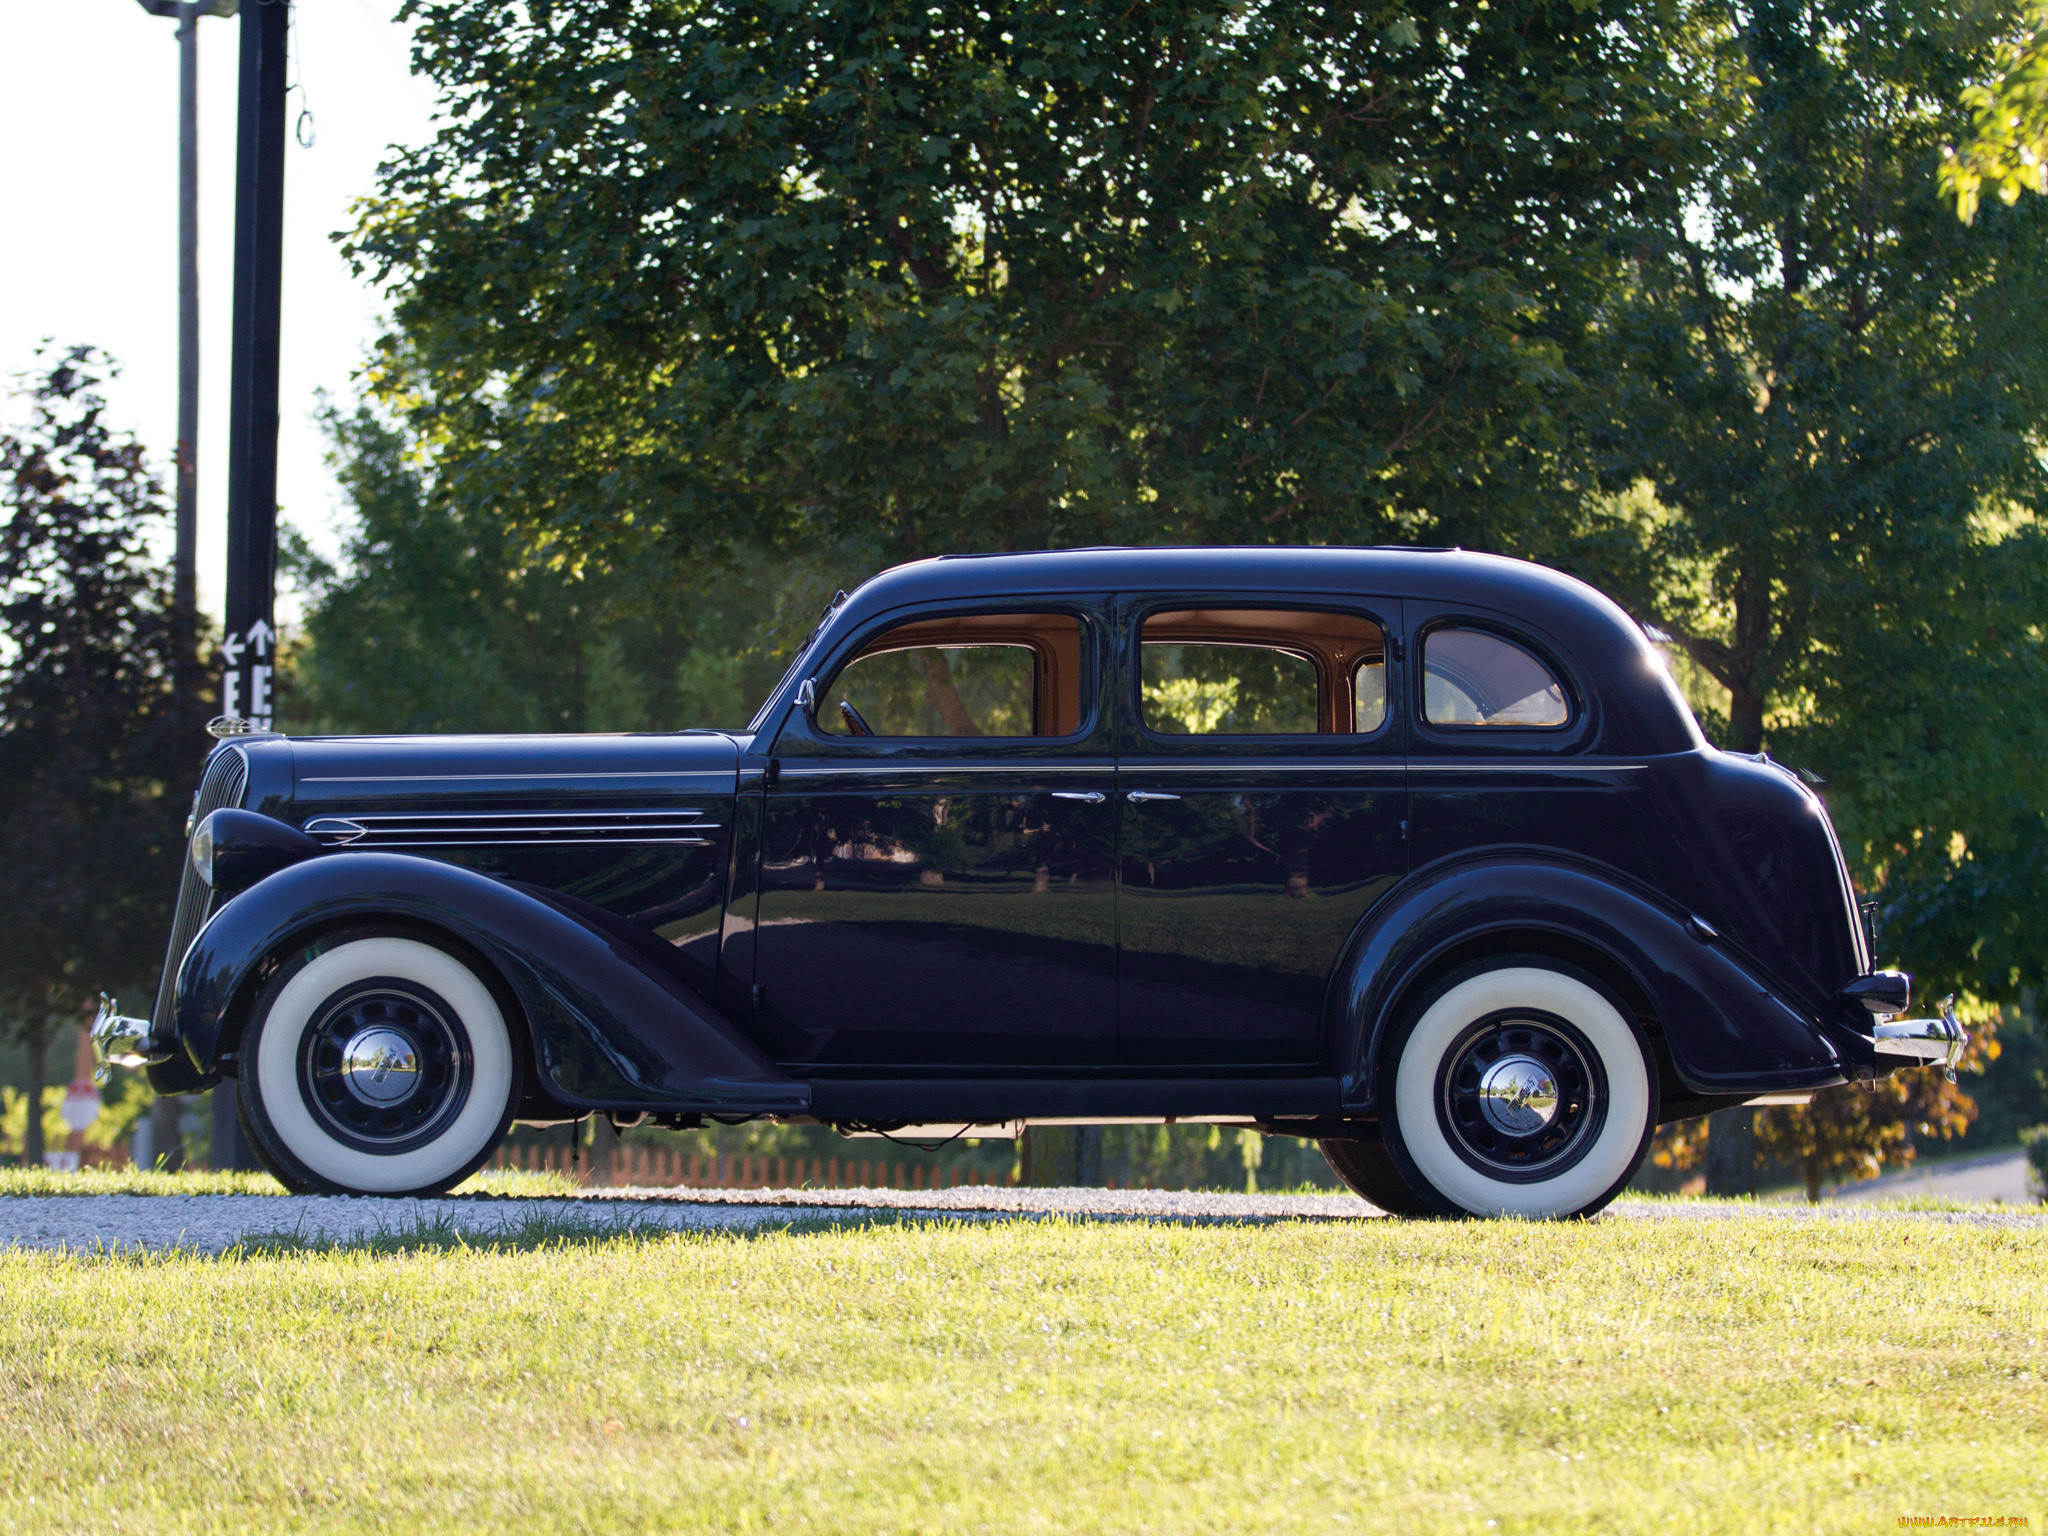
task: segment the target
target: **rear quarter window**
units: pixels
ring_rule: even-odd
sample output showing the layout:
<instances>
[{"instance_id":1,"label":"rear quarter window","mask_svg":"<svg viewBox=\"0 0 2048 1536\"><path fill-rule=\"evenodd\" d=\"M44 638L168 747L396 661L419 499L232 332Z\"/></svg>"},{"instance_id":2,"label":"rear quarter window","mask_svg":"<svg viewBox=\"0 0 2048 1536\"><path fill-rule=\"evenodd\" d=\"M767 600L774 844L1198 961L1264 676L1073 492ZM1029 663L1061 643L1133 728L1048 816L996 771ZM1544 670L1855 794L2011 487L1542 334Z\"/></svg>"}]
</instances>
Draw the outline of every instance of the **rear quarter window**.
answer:
<instances>
[{"instance_id":1,"label":"rear quarter window","mask_svg":"<svg viewBox=\"0 0 2048 1536\"><path fill-rule=\"evenodd\" d=\"M1448 624L1430 631L1424 641L1423 717L1429 725L1456 728L1555 728L1568 724L1571 710L1563 686L1548 666L1526 648L1489 631Z\"/></svg>"}]
</instances>

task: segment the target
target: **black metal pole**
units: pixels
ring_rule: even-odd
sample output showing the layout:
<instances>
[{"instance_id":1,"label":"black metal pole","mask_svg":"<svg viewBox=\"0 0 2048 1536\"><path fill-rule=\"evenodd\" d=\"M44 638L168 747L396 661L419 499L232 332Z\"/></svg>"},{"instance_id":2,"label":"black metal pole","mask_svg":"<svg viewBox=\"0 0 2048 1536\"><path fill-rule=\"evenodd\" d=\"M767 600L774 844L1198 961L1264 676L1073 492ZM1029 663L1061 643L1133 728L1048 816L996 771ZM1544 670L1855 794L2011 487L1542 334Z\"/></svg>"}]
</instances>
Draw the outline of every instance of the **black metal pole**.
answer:
<instances>
[{"instance_id":1,"label":"black metal pole","mask_svg":"<svg viewBox=\"0 0 2048 1536\"><path fill-rule=\"evenodd\" d=\"M272 717L279 361L280 347L288 6L285 0L257 0L242 7L227 522L227 568L222 711L268 730Z\"/></svg>"},{"instance_id":2,"label":"black metal pole","mask_svg":"<svg viewBox=\"0 0 2048 1536\"><path fill-rule=\"evenodd\" d=\"M287 0L244 0L241 15L227 521L227 574L222 652L222 711L268 730L272 721L271 682L275 662L274 600L287 50L289 7ZM215 1169L256 1167L234 1110L232 1093L224 1088L213 1093L212 1162Z\"/></svg>"}]
</instances>

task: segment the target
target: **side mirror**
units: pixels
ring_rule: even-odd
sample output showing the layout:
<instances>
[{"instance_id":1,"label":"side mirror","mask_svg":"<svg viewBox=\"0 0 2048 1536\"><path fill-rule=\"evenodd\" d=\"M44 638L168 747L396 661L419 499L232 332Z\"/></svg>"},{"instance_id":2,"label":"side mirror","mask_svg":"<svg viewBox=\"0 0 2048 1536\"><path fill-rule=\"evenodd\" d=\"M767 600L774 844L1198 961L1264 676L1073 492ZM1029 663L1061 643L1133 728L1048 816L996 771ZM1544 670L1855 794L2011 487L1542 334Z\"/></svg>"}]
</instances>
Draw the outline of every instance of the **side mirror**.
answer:
<instances>
[{"instance_id":1,"label":"side mirror","mask_svg":"<svg viewBox=\"0 0 2048 1536\"><path fill-rule=\"evenodd\" d=\"M807 677L799 683L796 695L796 702L803 711L807 719L815 722L817 705L816 697L815 678Z\"/></svg>"}]
</instances>

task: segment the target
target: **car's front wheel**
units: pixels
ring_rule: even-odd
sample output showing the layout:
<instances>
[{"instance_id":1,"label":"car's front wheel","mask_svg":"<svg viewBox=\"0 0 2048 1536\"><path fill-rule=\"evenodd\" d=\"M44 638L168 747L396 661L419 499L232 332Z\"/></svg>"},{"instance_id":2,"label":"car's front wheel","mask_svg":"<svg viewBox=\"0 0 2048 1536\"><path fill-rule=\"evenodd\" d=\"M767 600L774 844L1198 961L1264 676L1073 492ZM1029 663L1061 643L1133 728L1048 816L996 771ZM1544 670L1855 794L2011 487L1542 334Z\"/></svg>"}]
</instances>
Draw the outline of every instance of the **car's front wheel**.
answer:
<instances>
[{"instance_id":1,"label":"car's front wheel","mask_svg":"<svg viewBox=\"0 0 2048 1536\"><path fill-rule=\"evenodd\" d=\"M1442 1213L1547 1218L1587 1215L1601 1209L1627 1185L1646 1156L1658 1114L1657 1080L1641 1030L1622 1004L1590 975L1545 959L1516 957L1483 962L1449 976L1409 1011L1395 1039L1381 1128L1388 1155L1414 1193Z\"/></svg>"},{"instance_id":2,"label":"car's front wheel","mask_svg":"<svg viewBox=\"0 0 2048 1536\"><path fill-rule=\"evenodd\" d=\"M300 1191L373 1195L442 1193L478 1168L506 1131L518 1088L518 1066L505 1015L491 989L463 959L415 938L379 933L345 933L311 944L291 955L262 988L243 1034L238 1089L241 1115L260 1158L287 1186Z\"/></svg>"}]
</instances>

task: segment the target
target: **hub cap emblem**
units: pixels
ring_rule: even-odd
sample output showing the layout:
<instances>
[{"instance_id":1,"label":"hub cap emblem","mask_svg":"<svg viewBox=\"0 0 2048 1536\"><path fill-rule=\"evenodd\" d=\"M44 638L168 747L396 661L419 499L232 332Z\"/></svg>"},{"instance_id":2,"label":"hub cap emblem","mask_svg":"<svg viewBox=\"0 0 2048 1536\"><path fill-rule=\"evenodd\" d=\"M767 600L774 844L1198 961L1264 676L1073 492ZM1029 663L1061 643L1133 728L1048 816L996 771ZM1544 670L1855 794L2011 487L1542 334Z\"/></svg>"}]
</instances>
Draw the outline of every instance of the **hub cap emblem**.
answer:
<instances>
[{"instance_id":1,"label":"hub cap emblem","mask_svg":"<svg viewBox=\"0 0 2048 1536\"><path fill-rule=\"evenodd\" d=\"M1487 1068L1481 1080L1478 1094L1485 1117L1499 1130L1509 1135L1528 1136L1544 1129L1558 1113L1559 1097L1555 1073L1549 1065L1529 1055L1514 1054L1503 1057Z\"/></svg>"},{"instance_id":2,"label":"hub cap emblem","mask_svg":"<svg viewBox=\"0 0 2048 1536\"><path fill-rule=\"evenodd\" d=\"M420 1064L416 1046L405 1034L387 1027L372 1027L355 1034L343 1049L342 1078L349 1091L359 1100L369 1105L386 1106L402 1101L414 1091L420 1081Z\"/></svg>"}]
</instances>

